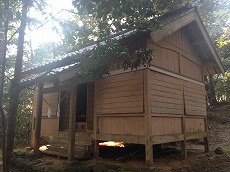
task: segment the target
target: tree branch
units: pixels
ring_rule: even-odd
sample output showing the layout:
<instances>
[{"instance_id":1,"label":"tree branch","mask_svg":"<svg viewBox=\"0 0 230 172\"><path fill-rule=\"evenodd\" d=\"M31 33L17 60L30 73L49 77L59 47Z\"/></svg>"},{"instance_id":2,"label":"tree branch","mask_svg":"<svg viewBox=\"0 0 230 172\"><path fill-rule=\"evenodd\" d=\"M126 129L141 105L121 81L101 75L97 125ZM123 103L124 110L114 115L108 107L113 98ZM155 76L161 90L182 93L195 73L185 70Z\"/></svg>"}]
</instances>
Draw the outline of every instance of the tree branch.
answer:
<instances>
[{"instance_id":1,"label":"tree branch","mask_svg":"<svg viewBox=\"0 0 230 172\"><path fill-rule=\"evenodd\" d=\"M19 27L7 41L7 44L9 44L9 43L16 34L17 32L18 34L19 29Z\"/></svg>"}]
</instances>

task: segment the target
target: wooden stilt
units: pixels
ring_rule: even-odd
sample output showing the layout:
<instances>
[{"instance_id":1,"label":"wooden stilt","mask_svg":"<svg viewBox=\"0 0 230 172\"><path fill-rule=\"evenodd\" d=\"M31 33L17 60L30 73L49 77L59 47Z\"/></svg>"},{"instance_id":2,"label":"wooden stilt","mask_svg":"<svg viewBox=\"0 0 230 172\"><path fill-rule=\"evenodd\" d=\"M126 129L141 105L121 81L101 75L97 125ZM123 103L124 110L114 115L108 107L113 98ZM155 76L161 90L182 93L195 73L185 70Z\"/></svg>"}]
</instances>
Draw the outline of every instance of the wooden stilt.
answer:
<instances>
[{"instance_id":1,"label":"wooden stilt","mask_svg":"<svg viewBox=\"0 0 230 172\"><path fill-rule=\"evenodd\" d=\"M209 152L209 146L208 141L208 137L204 137L204 146L205 152Z\"/></svg>"},{"instance_id":2,"label":"wooden stilt","mask_svg":"<svg viewBox=\"0 0 230 172\"><path fill-rule=\"evenodd\" d=\"M39 153L40 142L41 130L41 125L42 111L43 95L42 91L43 89L43 83L39 83L38 86L37 104L36 114L35 129L35 139L34 150L34 154L38 155Z\"/></svg>"},{"instance_id":3,"label":"wooden stilt","mask_svg":"<svg viewBox=\"0 0 230 172\"><path fill-rule=\"evenodd\" d=\"M187 157L187 151L186 140L182 140L184 141L181 141L181 153L182 157L186 159Z\"/></svg>"},{"instance_id":4,"label":"wooden stilt","mask_svg":"<svg viewBox=\"0 0 230 172\"><path fill-rule=\"evenodd\" d=\"M153 146L151 138L151 113L150 108L151 104L149 94L149 74L150 70L149 69L145 69L144 74L144 102L145 118L144 123L145 121L145 150L146 162L146 166L150 167L153 166Z\"/></svg>"},{"instance_id":5,"label":"wooden stilt","mask_svg":"<svg viewBox=\"0 0 230 172\"><path fill-rule=\"evenodd\" d=\"M209 152L209 148L208 137L208 125L207 116L205 119L205 130L207 134L207 137L204 137L204 146L205 152Z\"/></svg>"},{"instance_id":6,"label":"wooden stilt","mask_svg":"<svg viewBox=\"0 0 230 172\"><path fill-rule=\"evenodd\" d=\"M99 157L99 141L95 140L94 141L94 157L97 158Z\"/></svg>"},{"instance_id":7,"label":"wooden stilt","mask_svg":"<svg viewBox=\"0 0 230 172\"><path fill-rule=\"evenodd\" d=\"M78 88L74 87L71 89L70 98L70 106L69 123L68 140L68 160L70 160L70 161L74 159L75 151L75 139L76 117L77 95L77 89Z\"/></svg>"}]
</instances>

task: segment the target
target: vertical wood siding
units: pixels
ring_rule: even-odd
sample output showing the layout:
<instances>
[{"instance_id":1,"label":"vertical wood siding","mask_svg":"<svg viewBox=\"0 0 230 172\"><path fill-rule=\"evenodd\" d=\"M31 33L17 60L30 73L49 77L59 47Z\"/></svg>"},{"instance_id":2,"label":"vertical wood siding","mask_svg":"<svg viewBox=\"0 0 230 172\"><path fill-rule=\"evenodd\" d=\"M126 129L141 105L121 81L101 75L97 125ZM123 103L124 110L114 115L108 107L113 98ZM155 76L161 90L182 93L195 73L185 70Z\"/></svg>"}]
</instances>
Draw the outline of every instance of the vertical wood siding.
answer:
<instances>
[{"instance_id":1,"label":"vertical wood siding","mask_svg":"<svg viewBox=\"0 0 230 172\"><path fill-rule=\"evenodd\" d=\"M98 123L99 133L102 134L118 134L129 135L144 136L144 117L135 117L135 113L132 117L132 115L128 116L117 116L103 117L99 117L98 119Z\"/></svg>"},{"instance_id":2,"label":"vertical wood siding","mask_svg":"<svg viewBox=\"0 0 230 172\"><path fill-rule=\"evenodd\" d=\"M182 133L181 120L181 118L167 117L152 117L152 136L161 135L163 135L178 134Z\"/></svg>"},{"instance_id":3,"label":"vertical wood siding","mask_svg":"<svg viewBox=\"0 0 230 172\"><path fill-rule=\"evenodd\" d=\"M191 118L186 118L185 121L185 126L186 132L201 132L205 131L205 119Z\"/></svg>"}]
</instances>

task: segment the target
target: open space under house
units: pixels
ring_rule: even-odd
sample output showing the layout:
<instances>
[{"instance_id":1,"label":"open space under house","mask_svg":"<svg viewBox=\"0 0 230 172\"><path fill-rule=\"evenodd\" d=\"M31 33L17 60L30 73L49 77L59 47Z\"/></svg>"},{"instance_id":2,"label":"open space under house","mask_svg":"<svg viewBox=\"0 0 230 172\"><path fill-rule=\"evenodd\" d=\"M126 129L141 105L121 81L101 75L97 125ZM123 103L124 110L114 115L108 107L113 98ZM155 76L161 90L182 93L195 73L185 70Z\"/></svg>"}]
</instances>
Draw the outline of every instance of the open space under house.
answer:
<instances>
[{"instance_id":1,"label":"open space under house","mask_svg":"<svg viewBox=\"0 0 230 172\"><path fill-rule=\"evenodd\" d=\"M204 138L204 149L208 152L208 145L206 105L204 82L204 76L220 73L224 73L224 69L205 28L195 8L189 8L183 7L164 16L159 19L161 28L150 31L143 32L135 30L116 34L110 38L118 40L132 51L142 48L148 48L153 50L155 57L151 62L151 66L145 65L133 70L128 69L124 71L119 65L111 68L110 74L97 79L88 81L79 79L79 63L71 64L76 57L87 51L92 54L97 44L93 44L48 63L43 64L24 70L22 82L31 82L36 79L38 86L34 93L33 115L32 122L33 126L32 139L31 143L34 148L35 152L39 151L41 137L46 138L49 146L45 153L66 157L71 160L77 157L86 156L93 152L94 155L98 155L98 145L100 141L111 141L122 142L145 145L145 149L146 165L153 166L153 145L172 142L181 142L181 151L183 156L187 157L186 141L191 139ZM49 117L46 115L49 110Z\"/></svg>"}]
</instances>

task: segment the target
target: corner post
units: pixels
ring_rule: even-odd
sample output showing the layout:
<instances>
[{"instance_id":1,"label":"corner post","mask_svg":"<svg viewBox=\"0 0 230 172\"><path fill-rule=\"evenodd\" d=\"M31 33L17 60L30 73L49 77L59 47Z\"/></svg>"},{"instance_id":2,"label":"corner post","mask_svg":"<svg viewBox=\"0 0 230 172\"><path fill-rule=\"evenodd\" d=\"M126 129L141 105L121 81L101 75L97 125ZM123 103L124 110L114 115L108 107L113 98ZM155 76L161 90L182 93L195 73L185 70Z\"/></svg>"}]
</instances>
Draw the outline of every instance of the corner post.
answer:
<instances>
[{"instance_id":1,"label":"corner post","mask_svg":"<svg viewBox=\"0 0 230 172\"><path fill-rule=\"evenodd\" d=\"M41 132L41 128L42 112L43 96L42 90L43 90L44 83L39 83L38 85L37 102L36 116L35 127L35 139L34 154L37 155L39 154L40 140Z\"/></svg>"},{"instance_id":2,"label":"corner post","mask_svg":"<svg viewBox=\"0 0 230 172\"><path fill-rule=\"evenodd\" d=\"M184 88L183 82L181 79L182 98L182 130L183 136L184 136L182 141L181 142L181 154L186 160L187 158L187 150L186 135L185 120L186 108L185 103Z\"/></svg>"},{"instance_id":3,"label":"corner post","mask_svg":"<svg viewBox=\"0 0 230 172\"><path fill-rule=\"evenodd\" d=\"M204 146L205 152L209 152L209 148L208 137L208 126L207 115L205 119L204 118L205 122L205 130L207 134L206 138L205 136L204 139Z\"/></svg>"},{"instance_id":4,"label":"corner post","mask_svg":"<svg viewBox=\"0 0 230 172\"><path fill-rule=\"evenodd\" d=\"M144 92L144 110L145 116L144 116L145 134L145 146L146 166L151 167L153 166L153 146L151 136L152 131L151 128L151 112L150 95L149 97L150 91L149 86L150 86L149 82L150 76L149 72L150 72L148 68L144 69L144 88L143 86Z\"/></svg>"},{"instance_id":5,"label":"corner post","mask_svg":"<svg viewBox=\"0 0 230 172\"><path fill-rule=\"evenodd\" d=\"M72 161L73 159L74 161L75 149L75 135L76 121L75 123L76 119L77 97L77 86L75 86L71 89L70 94L70 106L69 123L68 140L68 160Z\"/></svg>"}]
</instances>

